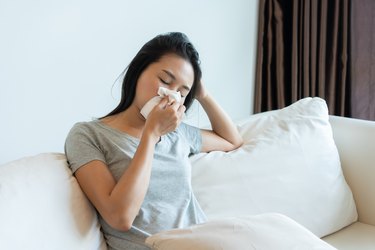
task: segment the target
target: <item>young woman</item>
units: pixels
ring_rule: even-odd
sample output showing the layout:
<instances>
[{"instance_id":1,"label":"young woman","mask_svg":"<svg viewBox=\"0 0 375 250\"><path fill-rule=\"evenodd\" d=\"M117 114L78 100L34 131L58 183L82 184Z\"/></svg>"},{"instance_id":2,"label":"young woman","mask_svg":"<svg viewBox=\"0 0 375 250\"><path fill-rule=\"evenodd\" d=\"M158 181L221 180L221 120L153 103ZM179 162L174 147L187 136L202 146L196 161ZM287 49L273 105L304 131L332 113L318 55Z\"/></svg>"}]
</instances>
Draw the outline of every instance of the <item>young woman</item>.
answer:
<instances>
[{"instance_id":1,"label":"young woman","mask_svg":"<svg viewBox=\"0 0 375 250\"><path fill-rule=\"evenodd\" d=\"M163 230L184 227L205 221L205 216L193 194L191 186L191 168L188 156L194 153L217 150L226 151L234 150L242 144L242 140L231 120L209 94L201 82L201 71L199 63L199 56L193 45L184 34L176 32L157 36L145 44L128 66L123 82L121 100L118 106L104 118L75 124L66 140L65 149L69 164L82 189L99 213L99 218L109 249L148 249L144 243L145 237ZM210 119L212 130L202 130L182 123L184 113L191 105L194 99L198 100ZM172 91L178 91L181 95L181 103L166 96L153 108L146 120L139 111L150 99L157 95L160 86Z\"/></svg>"}]
</instances>

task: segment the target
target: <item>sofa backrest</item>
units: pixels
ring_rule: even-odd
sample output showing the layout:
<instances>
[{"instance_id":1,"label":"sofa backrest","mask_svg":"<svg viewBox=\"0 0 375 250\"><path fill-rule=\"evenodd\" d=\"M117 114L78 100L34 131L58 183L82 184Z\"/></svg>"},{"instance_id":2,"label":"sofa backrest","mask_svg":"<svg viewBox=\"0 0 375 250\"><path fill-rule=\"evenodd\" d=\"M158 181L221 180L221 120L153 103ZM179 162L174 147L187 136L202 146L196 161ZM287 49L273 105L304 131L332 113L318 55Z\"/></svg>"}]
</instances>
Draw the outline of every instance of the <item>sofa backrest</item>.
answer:
<instances>
[{"instance_id":1,"label":"sofa backrest","mask_svg":"<svg viewBox=\"0 0 375 250\"><path fill-rule=\"evenodd\" d=\"M342 168L346 179L353 193L357 208L359 221L368 224L375 225L375 139L375 122L335 116L330 116L330 121L333 131L334 139L339 152Z\"/></svg>"}]
</instances>

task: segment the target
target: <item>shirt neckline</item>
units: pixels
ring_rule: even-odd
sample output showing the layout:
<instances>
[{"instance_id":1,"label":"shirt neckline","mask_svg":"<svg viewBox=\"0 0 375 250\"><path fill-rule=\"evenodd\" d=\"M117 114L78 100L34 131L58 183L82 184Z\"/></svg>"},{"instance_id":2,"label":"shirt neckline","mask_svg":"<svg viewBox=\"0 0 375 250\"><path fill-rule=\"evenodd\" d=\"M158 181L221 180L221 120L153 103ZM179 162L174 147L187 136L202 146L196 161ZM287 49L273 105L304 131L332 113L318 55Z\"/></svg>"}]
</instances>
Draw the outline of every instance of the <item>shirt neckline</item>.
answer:
<instances>
[{"instance_id":1,"label":"shirt neckline","mask_svg":"<svg viewBox=\"0 0 375 250\"><path fill-rule=\"evenodd\" d=\"M92 121L101 127L114 133L118 134L122 136L124 136L136 142L139 142L140 140L140 138L138 138L129 134L125 132L112 127L104 123L101 120L97 119L96 119Z\"/></svg>"}]
</instances>

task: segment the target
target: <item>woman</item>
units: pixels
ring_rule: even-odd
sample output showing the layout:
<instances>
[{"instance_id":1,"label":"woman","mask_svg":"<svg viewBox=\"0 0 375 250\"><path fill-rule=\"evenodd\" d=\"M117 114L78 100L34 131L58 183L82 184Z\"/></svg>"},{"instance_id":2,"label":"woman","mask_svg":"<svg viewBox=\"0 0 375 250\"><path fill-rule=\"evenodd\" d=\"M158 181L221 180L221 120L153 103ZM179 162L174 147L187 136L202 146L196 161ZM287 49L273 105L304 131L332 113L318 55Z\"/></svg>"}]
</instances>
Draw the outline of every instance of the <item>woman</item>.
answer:
<instances>
[{"instance_id":1,"label":"woman","mask_svg":"<svg viewBox=\"0 0 375 250\"><path fill-rule=\"evenodd\" d=\"M66 140L65 149L69 163L82 189L99 213L99 218L109 249L148 249L144 244L145 237L163 230L184 227L205 221L205 216L195 198L191 188L191 168L188 156L193 153L207 152L215 150L228 151L238 148L242 143L242 139L230 119L208 93L201 82L201 72L198 53L184 34L176 32L157 36L144 45L129 65L123 81L121 102L115 109L103 118L89 122L77 123L71 130ZM194 99L198 100L208 115L213 130L203 130L181 123L184 113L191 105ZM166 96L156 105L145 119L140 113L143 106L157 94L159 87L164 87L171 91L178 91L181 95L181 103Z\"/></svg>"}]
</instances>

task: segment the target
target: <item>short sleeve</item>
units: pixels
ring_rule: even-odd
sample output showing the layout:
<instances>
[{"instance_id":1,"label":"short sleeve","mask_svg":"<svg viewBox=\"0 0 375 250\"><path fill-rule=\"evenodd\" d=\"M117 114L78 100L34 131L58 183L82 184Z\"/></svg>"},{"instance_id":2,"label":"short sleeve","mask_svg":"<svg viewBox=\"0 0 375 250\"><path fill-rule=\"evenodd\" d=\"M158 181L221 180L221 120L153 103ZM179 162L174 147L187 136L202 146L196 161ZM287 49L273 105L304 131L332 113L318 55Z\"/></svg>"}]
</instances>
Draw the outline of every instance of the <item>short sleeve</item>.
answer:
<instances>
[{"instance_id":1,"label":"short sleeve","mask_svg":"<svg viewBox=\"0 0 375 250\"><path fill-rule=\"evenodd\" d=\"M202 142L201 130L199 128L183 123L181 123L179 127L179 130L181 134L185 137L190 146L190 153L193 154L199 153L201 152Z\"/></svg>"},{"instance_id":2,"label":"short sleeve","mask_svg":"<svg viewBox=\"0 0 375 250\"><path fill-rule=\"evenodd\" d=\"M98 143L95 139L95 135L92 130L83 123L76 123L70 131L66 139L65 144L65 152L69 165L73 172L73 173L77 170L82 166L94 160L99 160L105 162L105 158L103 153Z\"/></svg>"}]
</instances>

